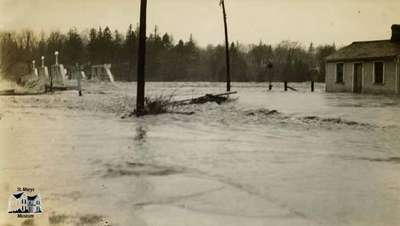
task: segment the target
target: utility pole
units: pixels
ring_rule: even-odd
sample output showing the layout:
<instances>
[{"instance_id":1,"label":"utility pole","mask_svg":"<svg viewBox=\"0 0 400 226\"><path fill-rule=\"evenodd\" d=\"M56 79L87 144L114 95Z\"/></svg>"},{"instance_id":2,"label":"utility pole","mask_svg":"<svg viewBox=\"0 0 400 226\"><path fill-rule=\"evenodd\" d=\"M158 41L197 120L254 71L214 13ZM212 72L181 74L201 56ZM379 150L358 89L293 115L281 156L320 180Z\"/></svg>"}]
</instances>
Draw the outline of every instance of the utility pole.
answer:
<instances>
[{"instance_id":1,"label":"utility pole","mask_svg":"<svg viewBox=\"0 0 400 226\"><path fill-rule=\"evenodd\" d=\"M227 82L227 92L230 92L231 88L231 83L230 66L230 62L229 45L228 32L227 23L227 19L225 5L224 0L221 0L220 3L221 7L222 5L224 23L225 33L225 38L226 56L226 64Z\"/></svg>"},{"instance_id":2,"label":"utility pole","mask_svg":"<svg viewBox=\"0 0 400 226\"><path fill-rule=\"evenodd\" d=\"M146 46L146 28L147 6L147 0L141 0L140 11L140 21L139 42L138 57L137 80L137 95L136 112L136 116L139 117L144 115L145 114L144 110L145 90L145 68Z\"/></svg>"}]
</instances>

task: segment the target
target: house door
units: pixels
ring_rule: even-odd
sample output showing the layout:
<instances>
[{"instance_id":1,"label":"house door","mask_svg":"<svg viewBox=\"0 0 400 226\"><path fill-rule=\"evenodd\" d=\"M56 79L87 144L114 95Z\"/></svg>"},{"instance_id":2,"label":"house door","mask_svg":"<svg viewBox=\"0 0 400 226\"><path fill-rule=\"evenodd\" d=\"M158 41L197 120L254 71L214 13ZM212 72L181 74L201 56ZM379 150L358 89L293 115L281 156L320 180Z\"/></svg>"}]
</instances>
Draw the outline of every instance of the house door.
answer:
<instances>
[{"instance_id":1,"label":"house door","mask_svg":"<svg viewBox=\"0 0 400 226\"><path fill-rule=\"evenodd\" d=\"M358 63L354 64L354 76L353 89L354 93L361 93L362 91L362 76L363 67L361 63Z\"/></svg>"}]
</instances>

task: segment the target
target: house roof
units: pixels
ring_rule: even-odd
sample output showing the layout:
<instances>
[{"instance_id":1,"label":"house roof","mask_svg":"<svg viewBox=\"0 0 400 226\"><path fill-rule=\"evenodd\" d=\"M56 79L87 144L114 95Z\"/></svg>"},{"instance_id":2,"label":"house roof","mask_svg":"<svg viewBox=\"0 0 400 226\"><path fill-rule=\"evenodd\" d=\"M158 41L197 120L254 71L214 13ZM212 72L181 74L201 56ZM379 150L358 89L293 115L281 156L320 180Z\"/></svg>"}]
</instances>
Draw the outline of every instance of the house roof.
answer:
<instances>
[{"instance_id":1,"label":"house roof","mask_svg":"<svg viewBox=\"0 0 400 226\"><path fill-rule=\"evenodd\" d=\"M22 193L16 193L18 194L13 194L13 196L17 199L18 199L24 194Z\"/></svg>"},{"instance_id":2,"label":"house roof","mask_svg":"<svg viewBox=\"0 0 400 226\"><path fill-rule=\"evenodd\" d=\"M33 196L27 196L27 199L30 200L35 200L37 197L37 195Z\"/></svg>"},{"instance_id":3,"label":"house roof","mask_svg":"<svg viewBox=\"0 0 400 226\"><path fill-rule=\"evenodd\" d=\"M364 60L382 59L387 58L392 58L400 55L400 42L393 42L389 40L375 40L377 41L372 41L354 42L348 46L345 47L330 55L325 60L329 62L336 61Z\"/></svg>"}]
</instances>

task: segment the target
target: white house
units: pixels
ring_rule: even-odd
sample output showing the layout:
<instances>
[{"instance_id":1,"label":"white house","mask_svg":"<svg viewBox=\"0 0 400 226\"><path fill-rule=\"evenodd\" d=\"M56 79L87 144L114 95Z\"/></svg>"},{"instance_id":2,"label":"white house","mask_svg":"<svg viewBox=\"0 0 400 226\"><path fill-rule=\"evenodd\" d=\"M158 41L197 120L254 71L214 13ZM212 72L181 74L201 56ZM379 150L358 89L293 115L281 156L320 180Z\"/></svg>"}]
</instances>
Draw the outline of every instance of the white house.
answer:
<instances>
[{"instance_id":1,"label":"white house","mask_svg":"<svg viewBox=\"0 0 400 226\"><path fill-rule=\"evenodd\" d=\"M354 42L350 45L339 50L326 58L326 90L329 92L343 92L366 93L375 93L400 94L400 25L392 25L392 37L388 40L365 41L359 42Z\"/></svg>"},{"instance_id":2,"label":"white house","mask_svg":"<svg viewBox=\"0 0 400 226\"><path fill-rule=\"evenodd\" d=\"M13 194L9 197L8 208L8 212L11 213L40 213L43 211L42 208L41 198L39 194L32 196L27 196L24 192L21 192Z\"/></svg>"}]
</instances>

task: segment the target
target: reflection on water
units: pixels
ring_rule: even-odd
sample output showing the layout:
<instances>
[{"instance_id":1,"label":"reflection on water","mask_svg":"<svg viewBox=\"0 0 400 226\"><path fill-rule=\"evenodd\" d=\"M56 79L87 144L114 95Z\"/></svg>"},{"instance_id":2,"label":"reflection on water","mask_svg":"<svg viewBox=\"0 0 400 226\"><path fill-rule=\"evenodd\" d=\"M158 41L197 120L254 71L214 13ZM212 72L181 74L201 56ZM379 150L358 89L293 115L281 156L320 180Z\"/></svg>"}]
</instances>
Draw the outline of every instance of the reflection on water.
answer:
<instances>
[{"instance_id":1,"label":"reflection on water","mask_svg":"<svg viewBox=\"0 0 400 226\"><path fill-rule=\"evenodd\" d=\"M143 126L138 126L136 129L136 134L134 138L137 141L141 144L145 142L145 137L146 139L147 132Z\"/></svg>"}]
</instances>

